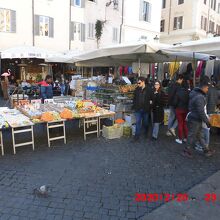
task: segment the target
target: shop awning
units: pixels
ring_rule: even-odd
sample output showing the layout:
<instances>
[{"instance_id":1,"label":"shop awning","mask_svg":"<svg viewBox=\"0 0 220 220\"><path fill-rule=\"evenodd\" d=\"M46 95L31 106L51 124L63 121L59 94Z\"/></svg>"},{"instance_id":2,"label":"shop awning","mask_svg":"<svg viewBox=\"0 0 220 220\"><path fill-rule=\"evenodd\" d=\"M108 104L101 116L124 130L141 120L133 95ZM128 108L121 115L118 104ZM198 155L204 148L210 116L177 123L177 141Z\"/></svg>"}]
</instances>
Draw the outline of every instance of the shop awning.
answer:
<instances>
[{"instance_id":1,"label":"shop awning","mask_svg":"<svg viewBox=\"0 0 220 220\"><path fill-rule=\"evenodd\" d=\"M45 59L55 55L56 54L58 54L54 51L52 51L37 47L31 46L16 46L18 47L14 47L1 51L1 59L5 59L22 58L32 58Z\"/></svg>"}]
</instances>

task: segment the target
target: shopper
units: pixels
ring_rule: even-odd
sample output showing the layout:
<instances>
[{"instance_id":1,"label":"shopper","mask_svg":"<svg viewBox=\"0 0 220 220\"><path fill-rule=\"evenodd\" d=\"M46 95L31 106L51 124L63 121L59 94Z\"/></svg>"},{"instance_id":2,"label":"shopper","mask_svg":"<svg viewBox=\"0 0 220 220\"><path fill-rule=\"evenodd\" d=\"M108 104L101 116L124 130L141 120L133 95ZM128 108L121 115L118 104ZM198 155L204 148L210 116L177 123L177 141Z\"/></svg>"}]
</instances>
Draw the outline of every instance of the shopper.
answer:
<instances>
[{"instance_id":1,"label":"shopper","mask_svg":"<svg viewBox=\"0 0 220 220\"><path fill-rule=\"evenodd\" d=\"M153 118L153 125L152 140L157 140L159 131L159 127L162 122L163 122L164 118L164 92L162 91L161 84L159 81L155 81L154 85L153 102L152 108Z\"/></svg>"},{"instance_id":2,"label":"shopper","mask_svg":"<svg viewBox=\"0 0 220 220\"><path fill-rule=\"evenodd\" d=\"M172 136L170 135L176 136L175 130L177 126L177 122L176 117L174 105L174 100L176 93L177 90L181 85L183 81L183 76L182 74L178 74L176 78L176 82L170 85L169 89L168 90L168 101L169 109L170 113L169 114L168 127L167 136Z\"/></svg>"},{"instance_id":3,"label":"shopper","mask_svg":"<svg viewBox=\"0 0 220 220\"><path fill-rule=\"evenodd\" d=\"M53 98L52 80L52 76L51 75L47 75L45 79L46 80L39 83L40 85L40 92L42 100L43 102L45 99L49 99Z\"/></svg>"},{"instance_id":4,"label":"shopper","mask_svg":"<svg viewBox=\"0 0 220 220\"><path fill-rule=\"evenodd\" d=\"M204 122L207 126L209 129L210 125L209 119L205 111L206 103L206 95L208 91L210 84L210 80L205 77L204 79L200 81L200 85L199 88L195 88L190 94L189 107L189 112L187 116L188 137L187 140L187 146L184 150L182 155L192 158L192 151L191 151L195 144L197 140L200 142L202 147L203 147L204 151L203 151L205 156L212 156L214 152L208 147L207 146L202 137L202 123Z\"/></svg>"},{"instance_id":5,"label":"shopper","mask_svg":"<svg viewBox=\"0 0 220 220\"><path fill-rule=\"evenodd\" d=\"M147 80L143 77L139 77L138 80L138 86L135 91L134 94L133 104L133 108L135 112L136 122L136 126L135 139L133 140L137 141L140 137L141 132L142 120L146 131L146 135L147 137L147 133L149 121L149 117L151 110L151 106L153 98L153 96L151 88L147 85L145 84L145 80Z\"/></svg>"},{"instance_id":6,"label":"shopper","mask_svg":"<svg viewBox=\"0 0 220 220\"><path fill-rule=\"evenodd\" d=\"M189 86L187 82L185 80L179 88L178 88L175 96L174 101L176 116L178 123L178 139L174 140L179 144L183 144L182 143L187 141L188 129L187 130L186 117L188 112L189 98Z\"/></svg>"},{"instance_id":7,"label":"shopper","mask_svg":"<svg viewBox=\"0 0 220 220\"><path fill-rule=\"evenodd\" d=\"M215 110L217 106L218 102L218 91L216 87L215 86L216 84L213 80L212 83L209 88L209 90L207 94L207 112L208 114L212 114L215 113Z\"/></svg>"}]
</instances>

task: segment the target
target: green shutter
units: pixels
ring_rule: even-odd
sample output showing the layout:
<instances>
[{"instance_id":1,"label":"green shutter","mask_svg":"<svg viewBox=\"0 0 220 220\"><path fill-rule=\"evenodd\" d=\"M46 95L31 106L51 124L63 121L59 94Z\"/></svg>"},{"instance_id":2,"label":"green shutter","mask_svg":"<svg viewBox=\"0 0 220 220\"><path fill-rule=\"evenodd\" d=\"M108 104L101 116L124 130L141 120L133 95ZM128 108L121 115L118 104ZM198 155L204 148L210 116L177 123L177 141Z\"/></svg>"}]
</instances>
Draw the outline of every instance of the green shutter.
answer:
<instances>
[{"instance_id":1,"label":"green shutter","mask_svg":"<svg viewBox=\"0 0 220 220\"><path fill-rule=\"evenodd\" d=\"M83 42L85 42L85 24L81 23L80 26L80 40Z\"/></svg>"}]
</instances>

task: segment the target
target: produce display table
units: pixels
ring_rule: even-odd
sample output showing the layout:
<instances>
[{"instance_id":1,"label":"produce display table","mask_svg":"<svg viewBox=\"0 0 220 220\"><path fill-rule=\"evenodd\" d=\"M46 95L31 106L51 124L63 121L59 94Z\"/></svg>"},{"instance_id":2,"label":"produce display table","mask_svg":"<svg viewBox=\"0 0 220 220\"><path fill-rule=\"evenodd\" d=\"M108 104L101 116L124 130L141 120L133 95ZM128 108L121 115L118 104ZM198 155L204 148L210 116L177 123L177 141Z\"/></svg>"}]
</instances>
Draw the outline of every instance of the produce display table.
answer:
<instances>
[{"instance_id":1,"label":"produce display table","mask_svg":"<svg viewBox=\"0 0 220 220\"><path fill-rule=\"evenodd\" d=\"M84 140L86 140L86 135L96 133L98 138L99 134L99 122L98 117L84 117L83 120L83 124L84 136ZM88 128L90 124L95 124L95 129L93 130L87 131L87 127Z\"/></svg>"},{"instance_id":2,"label":"produce display table","mask_svg":"<svg viewBox=\"0 0 220 220\"><path fill-rule=\"evenodd\" d=\"M2 157L4 154L4 149L3 144L2 131L0 131L0 139L1 143L0 144Z\"/></svg>"},{"instance_id":3,"label":"produce display table","mask_svg":"<svg viewBox=\"0 0 220 220\"><path fill-rule=\"evenodd\" d=\"M35 124L31 124L33 125L23 127L12 127L12 135L13 147L13 151L15 155L16 153L16 148L21 146L32 145L32 149L34 150L34 137L33 126ZM19 134L21 133L31 133L31 141L26 142L16 143L15 139L15 137L16 139L15 134ZM28 134L24 135L26 136Z\"/></svg>"},{"instance_id":4,"label":"produce display table","mask_svg":"<svg viewBox=\"0 0 220 220\"><path fill-rule=\"evenodd\" d=\"M51 147L51 141L60 140L60 139L64 139L64 143L66 144L66 138L65 123L66 120L59 120L61 121L57 121L47 122L47 132L48 142L48 146ZM63 128L63 132L60 136L52 137L51 138L51 133L52 129L57 128L58 128L61 127Z\"/></svg>"}]
</instances>

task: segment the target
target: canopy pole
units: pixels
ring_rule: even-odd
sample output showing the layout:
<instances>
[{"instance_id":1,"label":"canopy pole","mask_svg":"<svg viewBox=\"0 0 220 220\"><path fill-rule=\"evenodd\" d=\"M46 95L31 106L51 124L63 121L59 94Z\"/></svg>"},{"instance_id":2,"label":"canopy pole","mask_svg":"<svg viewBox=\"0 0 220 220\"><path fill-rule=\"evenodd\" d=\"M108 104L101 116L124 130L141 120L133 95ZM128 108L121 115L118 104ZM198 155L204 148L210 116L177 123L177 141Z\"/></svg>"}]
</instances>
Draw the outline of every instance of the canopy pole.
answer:
<instances>
[{"instance_id":1,"label":"canopy pole","mask_svg":"<svg viewBox=\"0 0 220 220\"><path fill-rule=\"evenodd\" d=\"M138 62L138 77L140 77L141 73L141 61L139 57Z\"/></svg>"},{"instance_id":2,"label":"canopy pole","mask_svg":"<svg viewBox=\"0 0 220 220\"><path fill-rule=\"evenodd\" d=\"M195 88L196 84L196 63L195 56L195 52L193 52L193 85Z\"/></svg>"},{"instance_id":3,"label":"canopy pole","mask_svg":"<svg viewBox=\"0 0 220 220\"><path fill-rule=\"evenodd\" d=\"M94 70L92 66L91 69L91 77L93 77Z\"/></svg>"}]
</instances>

